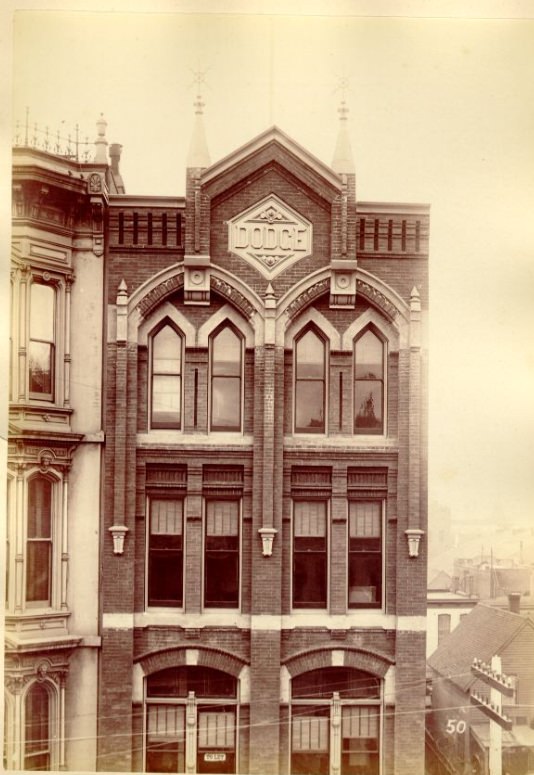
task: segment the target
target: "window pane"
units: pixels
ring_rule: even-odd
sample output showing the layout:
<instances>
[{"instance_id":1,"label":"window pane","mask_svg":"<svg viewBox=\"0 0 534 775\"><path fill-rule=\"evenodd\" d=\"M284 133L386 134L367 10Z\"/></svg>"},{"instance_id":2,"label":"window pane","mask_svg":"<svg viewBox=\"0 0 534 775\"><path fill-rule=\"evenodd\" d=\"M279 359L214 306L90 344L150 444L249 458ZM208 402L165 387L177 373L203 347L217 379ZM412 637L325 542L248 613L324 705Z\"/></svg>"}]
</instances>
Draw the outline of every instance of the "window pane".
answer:
<instances>
[{"instance_id":1,"label":"window pane","mask_svg":"<svg viewBox=\"0 0 534 775\"><path fill-rule=\"evenodd\" d=\"M297 379L310 378L323 379L324 375L324 343L313 331L309 331L296 342Z\"/></svg>"},{"instance_id":2,"label":"window pane","mask_svg":"<svg viewBox=\"0 0 534 775\"><path fill-rule=\"evenodd\" d=\"M49 604L50 600L51 551L51 543L48 541L40 541L32 540L27 543L26 572L26 600L29 602L41 602Z\"/></svg>"},{"instance_id":3,"label":"window pane","mask_svg":"<svg viewBox=\"0 0 534 775\"><path fill-rule=\"evenodd\" d=\"M383 343L377 336L370 331L368 331L356 341L356 366L355 373L357 379L383 379Z\"/></svg>"},{"instance_id":4,"label":"window pane","mask_svg":"<svg viewBox=\"0 0 534 775\"><path fill-rule=\"evenodd\" d=\"M341 699L379 698L379 680L370 674L353 668L337 667L328 667L313 670L296 676L292 681L292 698L310 699L331 698L333 692L339 692Z\"/></svg>"},{"instance_id":5,"label":"window pane","mask_svg":"<svg viewBox=\"0 0 534 775\"><path fill-rule=\"evenodd\" d=\"M30 338L45 340L49 342L54 342L54 297L55 293L53 287L40 283L34 283L31 287L30 320Z\"/></svg>"},{"instance_id":6,"label":"window pane","mask_svg":"<svg viewBox=\"0 0 534 775\"><path fill-rule=\"evenodd\" d=\"M169 326L166 326L156 334L153 340L153 372L159 374L181 374L181 357L182 341L180 336Z\"/></svg>"},{"instance_id":7,"label":"window pane","mask_svg":"<svg viewBox=\"0 0 534 775\"><path fill-rule=\"evenodd\" d=\"M349 505L349 519L350 537L369 538L379 537L381 534L381 514L382 506L381 502L365 502L351 502Z\"/></svg>"},{"instance_id":8,"label":"window pane","mask_svg":"<svg viewBox=\"0 0 534 775\"><path fill-rule=\"evenodd\" d=\"M152 383L152 427L160 427L179 428L181 417L181 376L154 375Z\"/></svg>"},{"instance_id":9,"label":"window pane","mask_svg":"<svg viewBox=\"0 0 534 775\"><path fill-rule=\"evenodd\" d=\"M294 607L313 608L322 608L326 606L326 591L327 587L326 568L326 555L325 551L317 552L300 552L294 551L293 597L293 603Z\"/></svg>"},{"instance_id":10,"label":"window pane","mask_svg":"<svg viewBox=\"0 0 534 775\"><path fill-rule=\"evenodd\" d=\"M381 601L382 568L381 553L367 554L363 552L351 552L349 556L349 607L377 607Z\"/></svg>"},{"instance_id":11,"label":"window pane","mask_svg":"<svg viewBox=\"0 0 534 775\"><path fill-rule=\"evenodd\" d=\"M212 345L212 375L236 376L241 376L241 340L230 327L225 327L221 332L214 337Z\"/></svg>"},{"instance_id":12,"label":"window pane","mask_svg":"<svg viewBox=\"0 0 534 775\"><path fill-rule=\"evenodd\" d=\"M212 388L211 425L212 429L229 430L238 430L241 425L241 379L236 377L227 377L217 376L212 378Z\"/></svg>"},{"instance_id":13,"label":"window pane","mask_svg":"<svg viewBox=\"0 0 534 775\"><path fill-rule=\"evenodd\" d=\"M355 425L356 429L368 433L382 433L383 429L383 382L368 380L362 380L355 383Z\"/></svg>"},{"instance_id":14,"label":"window pane","mask_svg":"<svg viewBox=\"0 0 534 775\"><path fill-rule=\"evenodd\" d=\"M291 746L292 750L291 763L291 775L323 775L330 771L329 754L330 733L329 726L329 719L330 711L329 707L316 707L292 706L292 723Z\"/></svg>"},{"instance_id":15,"label":"window pane","mask_svg":"<svg viewBox=\"0 0 534 775\"><path fill-rule=\"evenodd\" d=\"M233 749L234 745L235 725L235 713L232 711L206 711L200 710L198 717L198 744L201 749L218 749L222 748Z\"/></svg>"},{"instance_id":16,"label":"window pane","mask_svg":"<svg viewBox=\"0 0 534 775\"><path fill-rule=\"evenodd\" d=\"M208 536L238 536L238 525L239 503L236 501L207 501L206 506L207 519L206 530Z\"/></svg>"},{"instance_id":17,"label":"window pane","mask_svg":"<svg viewBox=\"0 0 534 775\"><path fill-rule=\"evenodd\" d=\"M53 351L54 349L52 344L45 342L32 340L29 344L29 389L31 393L35 393L51 395L52 391Z\"/></svg>"},{"instance_id":18,"label":"window pane","mask_svg":"<svg viewBox=\"0 0 534 775\"><path fill-rule=\"evenodd\" d=\"M185 710L184 706L147 705L147 738L146 771L151 772L185 772Z\"/></svg>"},{"instance_id":19,"label":"window pane","mask_svg":"<svg viewBox=\"0 0 534 775\"><path fill-rule=\"evenodd\" d=\"M315 501L301 502L298 501L294 503L294 533L295 537L326 537L326 503L321 501L313 502Z\"/></svg>"},{"instance_id":20,"label":"window pane","mask_svg":"<svg viewBox=\"0 0 534 775\"><path fill-rule=\"evenodd\" d=\"M208 698L231 697L235 698L237 694L237 679L231 675L212 668L192 666L183 666L164 669L148 676L147 683L147 696L152 697L177 697L186 698L189 691L194 691L196 697Z\"/></svg>"},{"instance_id":21,"label":"window pane","mask_svg":"<svg viewBox=\"0 0 534 775\"><path fill-rule=\"evenodd\" d=\"M51 538L51 513L52 491L52 484L49 480L41 478L34 478L30 480L28 487L28 538Z\"/></svg>"},{"instance_id":22,"label":"window pane","mask_svg":"<svg viewBox=\"0 0 534 775\"><path fill-rule=\"evenodd\" d=\"M295 396L296 408L296 431L320 432L324 431L324 381L297 381L296 398Z\"/></svg>"},{"instance_id":23,"label":"window pane","mask_svg":"<svg viewBox=\"0 0 534 775\"><path fill-rule=\"evenodd\" d=\"M26 697L25 708L25 748L24 769L33 771L49 769L50 764L49 727L49 697L45 687L35 683Z\"/></svg>"},{"instance_id":24,"label":"window pane","mask_svg":"<svg viewBox=\"0 0 534 775\"><path fill-rule=\"evenodd\" d=\"M183 591L183 567L182 520L183 504L181 500L152 499L150 503L150 524L148 574L148 605L161 606L181 606Z\"/></svg>"},{"instance_id":25,"label":"window pane","mask_svg":"<svg viewBox=\"0 0 534 775\"><path fill-rule=\"evenodd\" d=\"M237 607L239 600L239 551L219 551L207 550L205 560L205 606L210 607Z\"/></svg>"}]
</instances>

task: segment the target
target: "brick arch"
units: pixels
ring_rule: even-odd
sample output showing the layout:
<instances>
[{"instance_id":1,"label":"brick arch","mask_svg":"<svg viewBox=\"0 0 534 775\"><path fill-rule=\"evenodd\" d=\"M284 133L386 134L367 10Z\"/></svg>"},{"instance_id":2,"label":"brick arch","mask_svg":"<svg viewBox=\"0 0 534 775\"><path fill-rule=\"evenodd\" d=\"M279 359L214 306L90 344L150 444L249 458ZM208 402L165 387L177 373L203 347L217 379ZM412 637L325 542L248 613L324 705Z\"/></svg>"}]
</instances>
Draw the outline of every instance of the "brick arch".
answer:
<instances>
[{"instance_id":1,"label":"brick arch","mask_svg":"<svg viewBox=\"0 0 534 775\"><path fill-rule=\"evenodd\" d=\"M284 664L292 678L303 673L318 669L336 666L354 668L369 673L379 678L383 678L393 661L383 655L368 651L363 649L331 647L321 647L316 649L298 653L288 658Z\"/></svg>"},{"instance_id":2,"label":"brick arch","mask_svg":"<svg viewBox=\"0 0 534 775\"><path fill-rule=\"evenodd\" d=\"M141 667L145 676L171 667L188 666L209 667L229 674L238 679L245 665L245 661L219 649L189 646L190 647L177 647L145 655L136 660Z\"/></svg>"}]
</instances>

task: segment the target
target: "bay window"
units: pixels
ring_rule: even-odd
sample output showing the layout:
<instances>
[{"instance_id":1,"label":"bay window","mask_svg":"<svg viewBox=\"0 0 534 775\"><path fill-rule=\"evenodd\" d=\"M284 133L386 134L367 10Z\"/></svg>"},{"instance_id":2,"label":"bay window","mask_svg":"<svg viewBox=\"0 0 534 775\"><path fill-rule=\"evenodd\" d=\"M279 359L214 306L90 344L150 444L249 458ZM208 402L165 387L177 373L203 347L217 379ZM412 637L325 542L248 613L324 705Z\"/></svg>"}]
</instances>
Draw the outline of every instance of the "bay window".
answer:
<instances>
[{"instance_id":1,"label":"bay window","mask_svg":"<svg viewBox=\"0 0 534 775\"><path fill-rule=\"evenodd\" d=\"M37 475L28 481L28 491L26 557L26 603L35 606L39 605L47 607L51 605L52 585L53 515L53 484L49 479Z\"/></svg>"},{"instance_id":2,"label":"bay window","mask_svg":"<svg viewBox=\"0 0 534 775\"><path fill-rule=\"evenodd\" d=\"M32 282L30 289L30 331L28 356L29 360L29 392L30 398L54 400L55 360L55 290L52 286L39 282Z\"/></svg>"}]
</instances>

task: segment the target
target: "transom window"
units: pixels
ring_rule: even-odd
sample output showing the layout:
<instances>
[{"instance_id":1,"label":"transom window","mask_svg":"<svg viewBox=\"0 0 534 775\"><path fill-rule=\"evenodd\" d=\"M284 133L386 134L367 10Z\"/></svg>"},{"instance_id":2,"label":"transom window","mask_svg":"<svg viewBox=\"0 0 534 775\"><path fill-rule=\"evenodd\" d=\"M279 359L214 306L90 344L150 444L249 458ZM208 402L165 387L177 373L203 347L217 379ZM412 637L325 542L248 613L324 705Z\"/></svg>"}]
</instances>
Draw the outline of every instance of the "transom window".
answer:
<instances>
[{"instance_id":1,"label":"transom window","mask_svg":"<svg viewBox=\"0 0 534 775\"><path fill-rule=\"evenodd\" d=\"M26 558L26 600L29 604L51 606L52 548L52 521L53 517L52 502L53 485L51 481L41 476L37 476L29 480L28 487L27 551Z\"/></svg>"},{"instance_id":2,"label":"transom window","mask_svg":"<svg viewBox=\"0 0 534 775\"><path fill-rule=\"evenodd\" d=\"M326 346L324 341L313 329L309 329L295 341L295 431L301 433L325 433L325 402Z\"/></svg>"},{"instance_id":3,"label":"transom window","mask_svg":"<svg viewBox=\"0 0 534 775\"><path fill-rule=\"evenodd\" d=\"M211 337L210 342L211 366L211 413L210 430L215 431L240 431L242 423L242 359L243 341L231 325L226 325Z\"/></svg>"},{"instance_id":4,"label":"transom window","mask_svg":"<svg viewBox=\"0 0 534 775\"><path fill-rule=\"evenodd\" d=\"M53 400L54 396L55 337L55 291L53 287L39 282L35 282L31 285L30 296L30 321L29 358L29 393L31 398L36 398Z\"/></svg>"},{"instance_id":5,"label":"transom window","mask_svg":"<svg viewBox=\"0 0 534 775\"><path fill-rule=\"evenodd\" d=\"M355 377L354 394L354 430L356 434L384 434L384 355L385 347L384 343L372 329L366 329L364 333L360 335L355 344L355 358L354 373Z\"/></svg>"},{"instance_id":6,"label":"transom window","mask_svg":"<svg viewBox=\"0 0 534 775\"><path fill-rule=\"evenodd\" d=\"M166 324L152 337L151 348L152 367L151 372L152 379L151 390L151 428L160 428L179 429L181 425L182 385L182 360L183 340L180 334L170 325Z\"/></svg>"}]
</instances>

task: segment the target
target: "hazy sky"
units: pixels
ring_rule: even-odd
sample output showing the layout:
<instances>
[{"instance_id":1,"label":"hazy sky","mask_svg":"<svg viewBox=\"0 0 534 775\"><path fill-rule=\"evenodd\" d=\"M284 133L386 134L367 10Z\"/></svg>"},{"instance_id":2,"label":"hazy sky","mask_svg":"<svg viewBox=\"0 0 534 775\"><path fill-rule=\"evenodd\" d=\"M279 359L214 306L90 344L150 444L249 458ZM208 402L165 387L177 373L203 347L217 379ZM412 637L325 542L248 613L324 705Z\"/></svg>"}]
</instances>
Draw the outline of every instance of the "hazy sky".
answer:
<instances>
[{"instance_id":1,"label":"hazy sky","mask_svg":"<svg viewBox=\"0 0 534 775\"><path fill-rule=\"evenodd\" d=\"M430 497L451 509L454 519L501 519L513 525L534 524L534 253L534 20L489 20L171 13L78 13L18 11L13 34L13 119L22 118L28 105L31 120L52 128L81 126L81 134L96 138L95 120L102 111L108 123L107 140L123 144L121 168L128 194L185 194L184 164L193 120L193 69L206 69L205 125L212 162L225 155L274 123L326 163L331 162L337 131L338 79L343 75L349 78L350 133L356 165L358 199L431 203L430 280Z\"/></svg>"}]
</instances>

